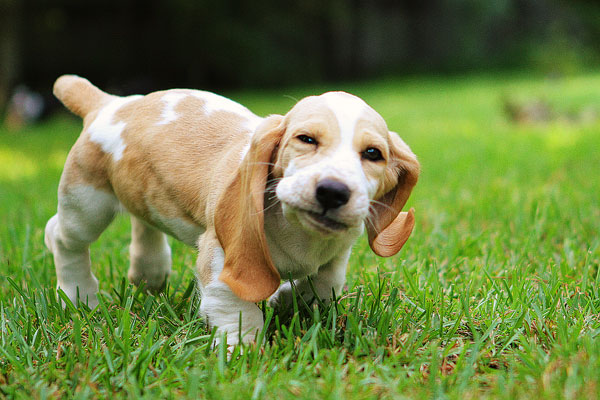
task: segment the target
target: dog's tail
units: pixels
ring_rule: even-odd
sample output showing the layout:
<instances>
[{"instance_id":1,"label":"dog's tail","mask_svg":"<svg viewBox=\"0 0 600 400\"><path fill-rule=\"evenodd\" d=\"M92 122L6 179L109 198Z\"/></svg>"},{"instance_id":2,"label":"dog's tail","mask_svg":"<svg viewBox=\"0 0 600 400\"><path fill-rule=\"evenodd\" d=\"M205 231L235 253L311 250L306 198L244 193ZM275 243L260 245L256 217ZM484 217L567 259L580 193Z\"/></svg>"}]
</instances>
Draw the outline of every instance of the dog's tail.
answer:
<instances>
[{"instance_id":1,"label":"dog's tail","mask_svg":"<svg viewBox=\"0 0 600 400\"><path fill-rule=\"evenodd\" d=\"M56 80L53 90L54 95L71 111L75 114L83 118L89 113L99 108L109 100L112 96L100 90L86 79L75 75L63 75Z\"/></svg>"}]
</instances>

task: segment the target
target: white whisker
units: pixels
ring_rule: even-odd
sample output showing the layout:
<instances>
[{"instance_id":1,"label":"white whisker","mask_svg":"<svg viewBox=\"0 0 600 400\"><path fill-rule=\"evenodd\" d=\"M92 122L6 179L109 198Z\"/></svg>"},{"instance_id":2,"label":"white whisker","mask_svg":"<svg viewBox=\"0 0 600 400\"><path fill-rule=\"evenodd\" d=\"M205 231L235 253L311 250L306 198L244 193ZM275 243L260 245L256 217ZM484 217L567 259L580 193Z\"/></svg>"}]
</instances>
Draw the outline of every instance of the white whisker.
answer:
<instances>
[{"instance_id":1,"label":"white whisker","mask_svg":"<svg viewBox=\"0 0 600 400\"><path fill-rule=\"evenodd\" d=\"M387 204L384 203L376 200L369 200L371 204L373 204L379 206L380 206L393 212L395 212L395 209Z\"/></svg>"},{"instance_id":2,"label":"white whisker","mask_svg":"<svg viewBox=\"0 0 600 400\"><path fill-rule=\"evenodd\" d=\"M283 179L282 177L278 178L274 178L267 180L266 184L267 188L267 191L270 188L275 186L274 183L277 183Z\"/></svg>"},{"instance_id":3,"label":"white whisker","mask_svg":"<svg viewBox=\"0 0 600 400\"><path fill-rule=\"evenodd\" d=\"M276 201L275 201L271 204L265 208L264 208L263 212L265 212L270 209L278 205L279 203L280 205L280 201L278 200Z\"/></svg>"},{"instance_id":4,"label":"white whisker","mask_svg":"<svg viewBox=\"0 0 600 400\"><path fill-rule=\"evenodd\" d=\"M373 217L374 218L379 218L379 214L380 210L376 209L374 206L370 205L369 208L369 218Z\"/></svg>"},{"instance_id":5,"label":"white whisker","mask_svg":"<svg viewBox=\"0 0 600 400\"><path fill-rule=\"evenodd\" d=\"M265 162L255 161L257 162L252 162L251 165L262 165L275 166L276 164L269 162Z\"/></svg>"},{"instance_id":6,"label":"white whisker","mask_svg":"<svg viewBox=\"0 0 600 400\"><path fill-rule=\"evenodd\" d=\"M380 232L377 229L375 225L371 219L371 216L370 216L366 218L366 222L370 225L373 230L374 232L375 230L376 235L379 235Z\"/></svg>"}]
</instances>

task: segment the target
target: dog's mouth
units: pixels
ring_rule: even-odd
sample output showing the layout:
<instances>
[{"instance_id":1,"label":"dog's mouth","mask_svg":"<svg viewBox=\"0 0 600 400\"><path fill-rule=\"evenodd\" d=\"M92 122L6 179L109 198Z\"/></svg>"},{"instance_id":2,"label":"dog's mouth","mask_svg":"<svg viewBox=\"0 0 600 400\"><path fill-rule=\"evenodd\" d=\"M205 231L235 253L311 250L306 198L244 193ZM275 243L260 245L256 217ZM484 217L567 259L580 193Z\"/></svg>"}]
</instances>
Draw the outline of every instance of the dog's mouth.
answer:
<instances>
[{"instance_id":1,"label":"dog's mouth","mask_svg":"<svg viewBox=\"0 0 600 400\"><path fill-rule=\"evenodd\" d=\"M345 224L327 216L326 215L307 210L301 210L307 218L305 220L313 227L320 231L324 231L327 233L335 232L339 232L348 229L348 225Z\"/></svg>"}]
</instances>

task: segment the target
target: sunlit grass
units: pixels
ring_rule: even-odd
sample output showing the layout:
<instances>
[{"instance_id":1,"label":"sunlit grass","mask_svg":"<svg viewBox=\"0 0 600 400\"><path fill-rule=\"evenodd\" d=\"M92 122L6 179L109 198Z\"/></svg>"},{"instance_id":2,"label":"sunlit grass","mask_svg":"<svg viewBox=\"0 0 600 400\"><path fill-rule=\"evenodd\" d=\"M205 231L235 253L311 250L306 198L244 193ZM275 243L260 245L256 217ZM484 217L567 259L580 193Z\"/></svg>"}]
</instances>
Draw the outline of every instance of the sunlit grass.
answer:
<instances>
[{"instance_id":1,"label":"sunlit grass","mask_svg":"<svg viewBox=\"0 0 600 400\"><path fill-rule=\"evenodd\" d=\"M263 305L267 319L260 349L250 347L228 359L224 348L210 349L211 335L198 314L198 302L193 291L194 251L173 240L174 270L167 291L156 298L126 284L129 219L120 216L92 248L95 273L100 278L102 304L94 311L57 306L53 260L43 244L44 223L56 211L56 190L65 156L79 133L80 121L61 116L19 132L0 131L0 262L3 272L0 287L0 393L8 396L44 398L50 396L110 397L265 398L542 398L596 398L600 383L600 196L600 118L576 122L562 117L592 106L600 117L600 74L550 80L540 77L490 75L465 77L393 79L341 86L365 99L384 116L390 128L399 133L419 157L424 172L408 204L417 210L417 227L406 247L394 258L382 259L371 253L363 237L355 247L348 271L348 287L333 306L312 308L297 303L298 313L291 319L280 318ZM227 94L262 115L287 111L296 98L334 88L321 87ZM507 96L525 102L544 99L560 117L541 123L516 124L504 115L502 99Z\"/></svg>"}]
</instances>

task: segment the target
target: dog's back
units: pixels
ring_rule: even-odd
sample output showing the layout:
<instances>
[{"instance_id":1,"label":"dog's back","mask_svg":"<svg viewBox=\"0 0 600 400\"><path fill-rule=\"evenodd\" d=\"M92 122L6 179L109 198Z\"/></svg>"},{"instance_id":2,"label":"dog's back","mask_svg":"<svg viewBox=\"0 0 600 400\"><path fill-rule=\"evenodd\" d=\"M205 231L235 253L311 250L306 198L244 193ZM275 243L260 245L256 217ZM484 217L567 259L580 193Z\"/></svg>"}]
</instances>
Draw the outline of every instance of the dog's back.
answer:
<instances>
[{"instance_id":1,"label":"dog's back","mask_svg":"<svg viewBox=\"0 0 600 400\"><path fill-rule=\"evenodd\" d=\"M262 120L241 105L218 95L197 90L179 89L155 92L145 96L118 97L105 93L83 78L66 74L55 81L54 92L67 108L84 119L84 127L80 137L69 154L61 186L90 185L114 194L128 211L192 246L211 215L206 212L215 209L209 205L217 201L216 195L228 179L227 173L233 169L222 166L239 163L250 140L250 134Z\"/></svg>"}]
</instances>

